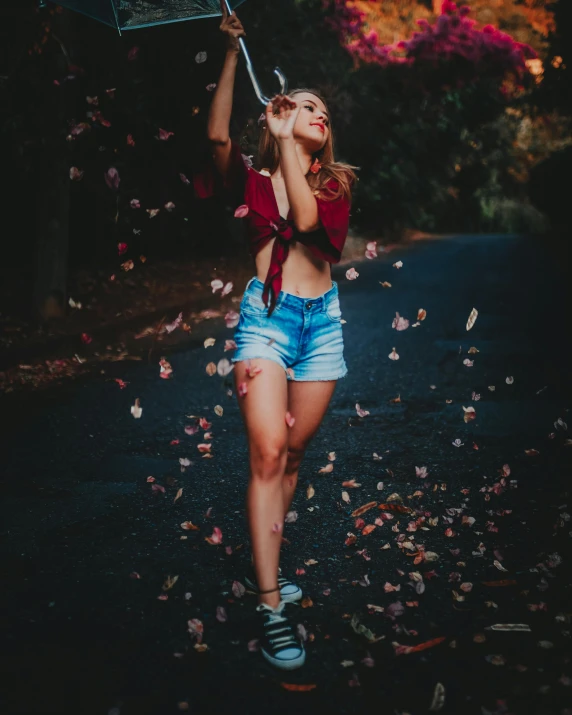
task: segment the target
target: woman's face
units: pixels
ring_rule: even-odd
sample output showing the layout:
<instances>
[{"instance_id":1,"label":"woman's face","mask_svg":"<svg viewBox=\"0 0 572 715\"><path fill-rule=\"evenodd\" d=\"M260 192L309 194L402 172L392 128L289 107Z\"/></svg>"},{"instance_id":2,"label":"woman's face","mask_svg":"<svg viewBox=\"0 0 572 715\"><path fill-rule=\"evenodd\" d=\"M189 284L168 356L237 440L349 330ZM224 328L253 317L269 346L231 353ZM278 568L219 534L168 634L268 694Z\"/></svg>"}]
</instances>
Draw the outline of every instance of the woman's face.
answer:
<instances>
[{"instance_id":1,"label":"woman's face","mask_svg":"<svg viewBox=\"0 0 572 715\"><path fill-rule=\"evenodd\" d=\"M300 111L294 129L294 138L303 143L310 152L314 153L322 149L328 139L330 130L329 123L329 116L325 105L321 99L315 95L307 92L301 92L292 96L301 106Z\"/></svg>"}]
</instances>

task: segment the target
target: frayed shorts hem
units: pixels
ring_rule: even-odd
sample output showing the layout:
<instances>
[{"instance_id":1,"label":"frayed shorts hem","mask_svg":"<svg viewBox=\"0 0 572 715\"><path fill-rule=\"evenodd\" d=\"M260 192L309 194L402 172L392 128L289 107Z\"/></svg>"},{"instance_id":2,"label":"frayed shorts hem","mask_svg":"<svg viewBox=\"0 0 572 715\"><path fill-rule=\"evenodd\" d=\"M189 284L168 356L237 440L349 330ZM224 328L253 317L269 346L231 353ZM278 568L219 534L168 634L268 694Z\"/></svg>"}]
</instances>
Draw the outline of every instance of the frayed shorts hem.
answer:
<instances>
[{"instance_id":1,"label":"frayed shorts hem","mask_svg":"<svg viewBox=\"0 0 572 715\"><path fill-rule=\"evenodd\" d=\"M242 357L238 356L231 359L230 361L233 365L238 362L246 361L254 359L265 359L270 360L281 366L286 372L288 368L278 358L267 355L249 355ZM294 379L287 374L287 379L290 381L302 382L325 381L331 381L344 378L348 373L348 369L340 375L328 377L304 377L298 378L294 376ZM295 376L295 369L293 367L292 369Z\"/></svg>"}]
</instances>

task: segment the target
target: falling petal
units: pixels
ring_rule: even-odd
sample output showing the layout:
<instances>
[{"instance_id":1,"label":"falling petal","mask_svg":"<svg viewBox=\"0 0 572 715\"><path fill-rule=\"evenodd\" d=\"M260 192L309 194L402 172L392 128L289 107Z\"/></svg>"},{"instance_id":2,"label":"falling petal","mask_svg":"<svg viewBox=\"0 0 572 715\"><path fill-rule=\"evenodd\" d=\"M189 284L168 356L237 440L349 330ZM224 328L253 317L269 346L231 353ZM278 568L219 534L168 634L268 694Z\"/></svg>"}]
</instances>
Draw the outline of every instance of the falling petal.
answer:
<instances>
[{"instance_id":1,"label":"falling petal","mask_svg":"<svg viewBox=\"0 0 572 715\"><path fill-rule=\"evenodd\" d=\"M209 544L214 545L219 545L222 541L222 533L219 527L214 527L213 534L209 537L205 537L205 539Z\"/></svg>"},{"instance_id":2,"label":"falling petal","mask_svg":"<svg viewBox=\"0 0 572 715\"><path fill-rule=\"evenodd\" d=\"M397 331L401 331L406 330L409 326L409 320L406 319L400 316L398 312L396 312L396 316L392 323L392 328L396 329Z\"/></svg>"},{"instance_id":3,"label":"falling petal","mask_svg":"<svg viewBox=\"0 0 572 715\"><path fill-rule=\"evenodd\" d=\"M477 309L473 308L469 316L468 321L467 319L466 330L468 331L473 327L478 315L478 313Z\"/></svg>"},{"instance_id":4,"label":"falling petal","mask_svg":"<svg viewBox=\"0 0 572 715\"><path fill-rule=\"evenodd\" d=\"M119 188L120 179L118 171L115 167L110 167L106 173L104 174L104 178L107 185L110 189L115 190Z\"/></svg>"},{"instance_id":5,"label":"falling petal","mask_svg":"<svg viewBox=\"0 0 572 715\"><path fill-rule=\"evenodd\" d=\"M142 414L142 409L140 406L140 402L139 398L135 398L135 403L131 408L131 413L134 417L135 418L140 418Z\"/></svg>"},{"instance_id":6,"label":"falling petal","mask_svg":"<svg viewBox=\"0 0 572 715\"><path fill-rule=\"evenodd\" d=\"M174 133L170 131L165 130L161 128L159 128L159 133L157 137L156 135L156 138L163 141L167 141L170 137L174 135Z\"/></svg>"},{"instance_id":7,"label":"falling petal","mask_svg":"<svg viewBox=\"0 0 572 715\"><path fill-rule=\"evenodd\" d=\"M242 218L248 215L249 209L250 208L246 205L241 205L235 210L234 214L234 218Z\"/></svg>"}]
</instances>

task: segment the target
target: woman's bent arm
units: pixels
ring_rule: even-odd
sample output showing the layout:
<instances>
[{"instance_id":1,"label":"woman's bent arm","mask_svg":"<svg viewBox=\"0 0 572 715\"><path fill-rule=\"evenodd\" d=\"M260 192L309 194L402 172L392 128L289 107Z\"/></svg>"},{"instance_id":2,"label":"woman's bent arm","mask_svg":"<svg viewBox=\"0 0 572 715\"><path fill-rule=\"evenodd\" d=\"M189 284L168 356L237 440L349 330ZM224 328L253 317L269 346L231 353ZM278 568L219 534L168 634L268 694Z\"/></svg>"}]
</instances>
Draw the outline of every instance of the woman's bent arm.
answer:
<instances>
[{"instance_id":1,"label":"woman's bent arm","mask_svg":"<svg viewBox=\"0 0 572 715\"><path fill-rule=\"evenodd\" d=\"M319 220L317 202L304 175L297 156L293 139L277 140L280 152L280 162L289 203L292 210L294 222L298 231L303 233L315 231L319 226Z\"/></svg>"}]
</instances>

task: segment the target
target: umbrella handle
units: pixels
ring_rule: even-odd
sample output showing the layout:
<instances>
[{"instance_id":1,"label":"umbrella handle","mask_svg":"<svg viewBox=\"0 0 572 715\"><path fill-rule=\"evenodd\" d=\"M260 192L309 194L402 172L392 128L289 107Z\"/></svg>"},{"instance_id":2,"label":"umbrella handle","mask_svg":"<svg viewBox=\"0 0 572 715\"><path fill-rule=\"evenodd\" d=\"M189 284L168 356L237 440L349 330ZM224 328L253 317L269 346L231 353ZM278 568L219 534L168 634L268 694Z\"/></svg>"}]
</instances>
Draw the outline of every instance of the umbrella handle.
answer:
<instances>
[{"instance_id":1,"label":"umbrella handle","mask_svg":"<svg viewBox=\"0 0 572 715\"><path fill-rule=\"evenodd\" d=\"M243 38L239 38L239 44L244 55L248 72L258 99L265 107L271 100L263 94L253 68L252 63ZM288 89L288 85L286 77L278 67L274 67L274 74L277 76L280 83L280 94L286 94ZM230 6L229 0L224 0L229 14L232 14L233 11Z\"/></svg>"}]
</instances>

